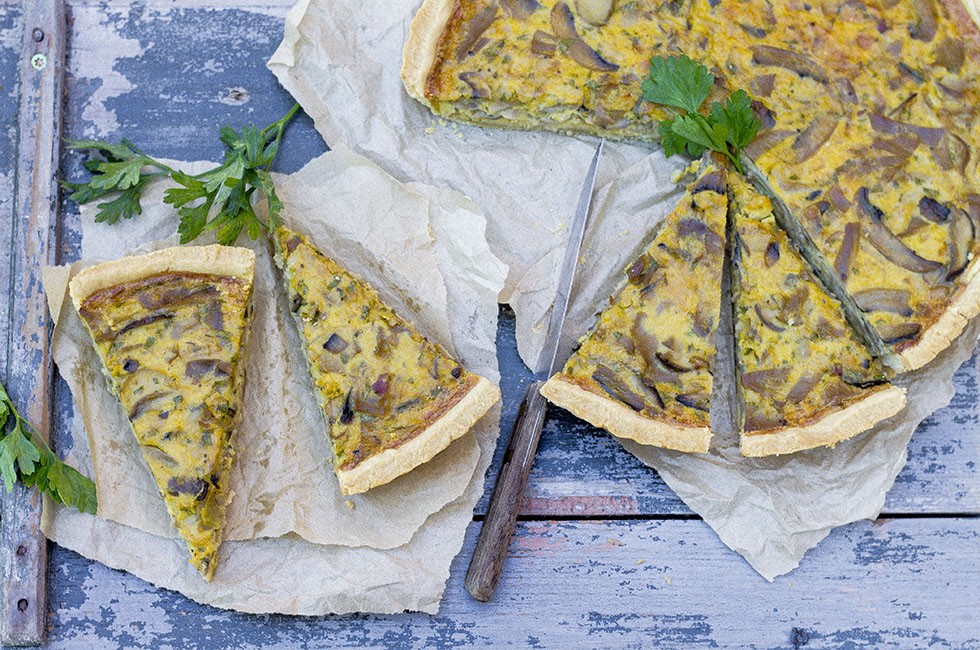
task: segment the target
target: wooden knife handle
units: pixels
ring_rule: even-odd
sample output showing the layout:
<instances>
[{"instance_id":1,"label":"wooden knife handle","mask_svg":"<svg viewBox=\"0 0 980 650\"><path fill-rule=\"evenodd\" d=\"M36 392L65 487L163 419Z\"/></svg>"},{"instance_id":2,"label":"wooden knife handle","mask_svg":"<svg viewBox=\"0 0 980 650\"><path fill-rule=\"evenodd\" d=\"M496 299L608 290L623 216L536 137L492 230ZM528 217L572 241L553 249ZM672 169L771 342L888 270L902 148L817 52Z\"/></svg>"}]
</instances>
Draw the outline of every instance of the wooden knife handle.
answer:
<instances>
[{"instance_id":1,"label":"wooden knife handle","mask_svg":"<svg viewBox=\"0 0 980 650\"><path fill-rule=\"evenodd\" d=\"M540 393L541 381L535 381L526 388L492 494L487 512L464 581L467 591L478 601L487 602L492 596L496 588L511 539L547 411L547 401Z\"/></svg>"}]
</instances>

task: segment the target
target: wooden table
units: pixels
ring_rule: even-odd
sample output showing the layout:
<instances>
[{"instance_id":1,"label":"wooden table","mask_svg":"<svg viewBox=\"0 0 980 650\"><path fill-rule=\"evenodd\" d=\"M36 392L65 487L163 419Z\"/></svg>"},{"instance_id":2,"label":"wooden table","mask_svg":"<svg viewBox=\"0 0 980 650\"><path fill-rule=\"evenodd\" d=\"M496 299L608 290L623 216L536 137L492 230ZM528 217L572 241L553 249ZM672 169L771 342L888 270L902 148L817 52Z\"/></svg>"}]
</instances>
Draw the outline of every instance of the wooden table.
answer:
<instances>
[{"instance_id":1,"label":"wooden table","mask_svg":"<svg viewBox=\"0 0 980 650\"><path fill-rule=\"evenodd\" d=\"M558 410L547 424L501 584L491 604L476 603L464 592L462 577L486 503L480 503L448 583L440 615L361 615L312 618L243 615L205 607L50 544L47 552L47 645L53 648L503 647L739 647L980 648L980 371L976 357L958 370L954 403L925 421L911 441L908 463L890 493L880 519L839 528L804 558L799 569L768 584L734 553L649 470L606 435ZM64 136L131 139L153 155L181 159L217 159L222 151L215 135L220 125L267 124L285 112L292 101L264 66L279 41L288 0L218 1L203 9L194 0L67 1ZM16 159L25 134L17 125L24 97L38 89L21 81L25 29L31 30L33 0L0 0L0 244L12 253L0 262L0 375L19 404L42 404L47 380L42 355L30 353L45 341L42 330L24 338L23 310L38 294L36 268L22 268L27 238L34 237L22 210L24 162ZM505 403L505 433L529 374L515 352L513 315L501 308L499 355ZM303 116L289 129L278 170L292 172L327 148ZM63 200L51 257L67 262L78 258L78 211ZM71 398L63 382L54 376L49 415L55 445L65 440L72 416ZM20 496L3 498L4 563L9 567L18 550L12 542L25 528L9 505ZM79 158L63 155L60 162L67 177L80 176Z\"/></svg>"}]
</instances>

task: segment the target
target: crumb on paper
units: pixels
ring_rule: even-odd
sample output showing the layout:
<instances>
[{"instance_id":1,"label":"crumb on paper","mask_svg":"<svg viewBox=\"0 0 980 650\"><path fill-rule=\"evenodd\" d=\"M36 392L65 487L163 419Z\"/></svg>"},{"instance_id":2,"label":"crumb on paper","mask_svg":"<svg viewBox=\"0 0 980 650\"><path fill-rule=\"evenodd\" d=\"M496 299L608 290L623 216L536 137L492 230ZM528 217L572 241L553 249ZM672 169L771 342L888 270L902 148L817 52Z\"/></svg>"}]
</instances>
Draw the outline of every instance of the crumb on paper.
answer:
<instances>
[{"instance_id":1,"label":"crumb on paper","mask_svg":"<svg viewBox=\"0 0 980 650\"><path fill-rule=\"evenodd\" d=\"M669 586L672 584L672 581L670 577L668 576L664 576L665 583Z\"/></svg>"},{"instance_id":2,"label":"crumb on paper","mask_svg":"<svg viewBox=\"0 0 980 650\"><path fill-rule=\"evenodd\" d=\"M349 499L345 501L345 505L346 505L348 509L353 510L355 509L356 505L352 500Z\"/></svg>"}]
</instances>

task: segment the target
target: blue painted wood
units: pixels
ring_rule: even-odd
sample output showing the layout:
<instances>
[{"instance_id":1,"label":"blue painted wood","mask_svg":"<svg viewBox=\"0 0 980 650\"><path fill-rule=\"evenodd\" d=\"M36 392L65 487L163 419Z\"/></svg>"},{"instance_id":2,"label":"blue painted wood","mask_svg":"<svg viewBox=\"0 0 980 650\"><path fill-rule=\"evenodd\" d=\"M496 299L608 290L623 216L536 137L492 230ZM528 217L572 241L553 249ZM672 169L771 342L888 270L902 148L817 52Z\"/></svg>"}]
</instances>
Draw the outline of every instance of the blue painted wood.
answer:
<instances>
[{"instance_id":1,"label":"blue painted wood","mask_svg":"<svg viewBox=\"0 0 980 650\"><path fill-rule=\"evenodd\" d=\"M463 554L455 561L439 615L359 615L304 618L246 615L197 606L176 594L157 590L133 577L59 549L54 551L50 581L55 609L50 615L49 648L210 648L219 647L289 649L302 647L367 648L541 647L546 648L797 648L980 648L980 628L975 621L980 601L980 519L904 519L867 522L834 531L792 574L767 583L723 546L702 521L541 521L520 523L507 560L507 569L492 603L480 604L467 596L461 583L467 557L475 541L476 526L470 526Z\"/></svg>"},{"instance_id":2,"label":"blue painted wood","mask_svg":"<svg viewBox=\"0 0 980 650\"><path fill-rule=\"evenodd\" d=\"M930 417L913 437L908 464L885 503L887 513L905 513L898 519L859 523L838 530L805 557L800 569L769 584L760 578L681 503L657 476L605 434L557 410L544 430L523 515L544 519L520 522L496 599L486 606L475 603L463 592L462 577L478 525L470 526L463 554L455 561L440 615L360 616L304 618L241 615L201 606L55 546L49 567L51 648L372 647L733 647L756 648L829 647L922 647L979 648L980 519L960 515L980 513L978 453L978 359L970 360L956 375L957 396L950 407ZM80 0L68 4L76 25L70 35L67 137L130 137L153 154L181 159L217 158L221 150L214 134L220 125L265 124L277 119L292 102L263 65L281 35L281 18L292 0L255 0L243 9L230 0L214 0L221 10L168 0ZM505 307L498 336L505 403L503 428L507 428L529 375L515 352L512 316ZM279 169L292 172L327 148L303 116L288 131ZM72 412L70 396L60 380L56 385L53 425L59 444L68 443ZM60 260L78 258L77 209L64 203ZM0 37L0 116L12 115L8 96L15 55ZM4 214L3 176L11 169L4 144L15 135L0 130L0 219ZM18 21L19 2L0 0L0 34ZM79 158L69 154L63 161L70 175L79 172ZM7 244L9 233L0 222L0 242ZM10 281L0 267L0 288Z\"/></svg>"}]
</instances>

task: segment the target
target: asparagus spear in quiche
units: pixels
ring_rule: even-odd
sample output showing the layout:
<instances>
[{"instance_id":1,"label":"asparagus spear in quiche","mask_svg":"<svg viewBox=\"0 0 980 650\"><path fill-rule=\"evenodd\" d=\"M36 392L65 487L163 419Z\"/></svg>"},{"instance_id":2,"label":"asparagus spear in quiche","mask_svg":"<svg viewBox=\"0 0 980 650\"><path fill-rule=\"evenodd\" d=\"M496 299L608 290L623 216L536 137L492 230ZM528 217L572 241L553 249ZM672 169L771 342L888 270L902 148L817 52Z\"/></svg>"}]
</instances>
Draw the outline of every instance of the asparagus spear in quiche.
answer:
<instances>
[{"instance_id":1,"label":"asparagus spear in quiche","mask_svg":"<svg viewBox=\"0 0 980 650\"><path fill-rule=\"evenodd\" d=\"M562 369L543 386L540 392L554 403L614 435L647 444L688 452L707 452L710 438L709 417L720 303L727 201L724 169L709 163L662 225L650 246L626 271L626 281Z\"/></svg>"},{"instance_id":2,"label":"asparagus spear in quiche","mask_svg":"<svg viewBox=\"0 0 980 650\"><path fill-rule=\"evenodd\" d=\"M743 179L731 178L730 193L733 230L730 240L732 246L734 318L742 427L740 448L746 457L782 454L836 443L856 435L899 412L905 406L905 390L889 384L890 372L878 359L871 356L844 319L840 303L828 295L782 230L775 224L769 199L755 192Z\"/></svg>"},{"instance_id":3,"label":"asparagus spear in quiche","mask_svg":"<svg viewBox=\"0 0 980 650\"><path fill-rule=\"evenodd\" d=\"M174 525L188 545L191 564L209 581L215 571L227 504L231 497L226 482L233 454L233 438L244 386L244 353L248 328L255 256L249 249L209 246L173 248L105 263L80 271L68 285L73 302L92 337L111 390L117 395L126 413L143 455L164 500Z\"/></svg>"},{"instance_id":4,"label":"asparagus spear in quiche","mask_svg":"<svg viewBox=\"0 0 980 650\"><path fill-rule=\"evenodd\" d=\"M315 247L307 237L280 226L274 233L277 263L284 277L291 308L304 340L309 372L324 416L333 453L334 468L343 494L357 494L389 482L426 462L467 431L500 399L499 389L487 379L468 372L440 346L429 341L381 300L377 292L360 278L344 270Z\"/></svg>"}]
</instances>

